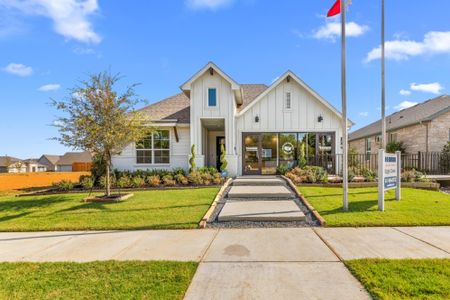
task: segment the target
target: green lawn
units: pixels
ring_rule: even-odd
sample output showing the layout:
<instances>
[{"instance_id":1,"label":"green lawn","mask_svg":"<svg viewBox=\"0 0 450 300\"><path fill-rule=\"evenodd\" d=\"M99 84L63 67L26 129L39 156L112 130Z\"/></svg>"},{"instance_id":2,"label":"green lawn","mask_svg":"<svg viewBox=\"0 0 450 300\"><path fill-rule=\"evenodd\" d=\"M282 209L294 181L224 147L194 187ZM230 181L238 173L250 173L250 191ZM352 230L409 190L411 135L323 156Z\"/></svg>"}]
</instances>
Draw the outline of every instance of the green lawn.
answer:
<instances>
[{"instance_id":1,"label":"green lawn","mask_svg":"<svg viewBox=\"0 0 450 300\"><path fill-rule=\"evenodd\" d=\"M0 231L85 230L130 229L196 228L199 222L208 209L218 191L219 187L209 188L163 190L134 192L135 196L119 203L86 203L82 200L87 194L63 194L44 196L30 196L24 197L4 196L0 197Z\"/></svg>"},{"instance_id":2,"label":"green lawn","mask_svg":"<svg viewBox=\"0 0 450 300\"><path fill-rule=\"evenodd\" d=\"M76 263L0 263L0 299L141 299L182 299L197 268L197 262L178 262L156 261L149 262L127 261L104 261L102 262Z\"/></svg>"},{"instance_id":3,"label":"green lawn","mask_svg":"<svg viewBox=\"0 0 450 300\"><path fill-rule=\"evenodd\" d=\"M402 199L396 202L393 190L386 192L385 212L379 212L377 204L377 188L354 188L349 190L349 212L342 212L342 188L306 187L300 185L299 190L326 221L328 226L401 226L424 225L450 225L450 195L438 192L407 188L402 188Z\"/></svg>"},{"instance_id":4,"label":"green lawn","mask_svg":"<svg viewBox=\"0 0 450 300\"><path fill-rule=\"evenodd\" d=\"M435 260L431 259L409 260L364 259L362 260L354 260L345 262L347 266L350 270L361 282L375 299L450 299L450 259Z\"/></svg>"}]
</instances>

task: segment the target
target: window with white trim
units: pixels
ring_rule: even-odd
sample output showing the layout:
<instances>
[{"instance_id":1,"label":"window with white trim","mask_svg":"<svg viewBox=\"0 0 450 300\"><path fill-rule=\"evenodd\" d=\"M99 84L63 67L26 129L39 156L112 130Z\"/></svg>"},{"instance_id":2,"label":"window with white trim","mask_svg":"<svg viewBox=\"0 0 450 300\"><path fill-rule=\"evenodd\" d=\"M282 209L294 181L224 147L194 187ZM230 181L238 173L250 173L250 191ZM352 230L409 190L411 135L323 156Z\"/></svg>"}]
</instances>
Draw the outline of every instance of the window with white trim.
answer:
<instances>
[{"instance_id":1,"label":"window with white trim","mask_svg":"<svg viewBox=\"0 0 450 300\"><path fill-rule=\"evenodd\" d=\"M170 135L169 130L157 130L147 137L140 141L136 143L136 164L170 164Z\"/></svg>"},{"instance_id":2,"label":"window with white trim","mask_svg":"<svg viewBox=\"0 0 450 300\"><path fill-rule=\"evenodd\" d=\"M216 88L208 88L208 106L211 107L216 107L217 105L217 92Z\"/></svg>"},{"instance_id":3,"label":"window with white trim","mask_svg":"<svg viewBox=\"0 0 450 300\"><path fill-rule=\"evenodd\" d=\"M285 109L291 109L291 92L286 92L285 103Z\"/></svg>"}]
</instances>

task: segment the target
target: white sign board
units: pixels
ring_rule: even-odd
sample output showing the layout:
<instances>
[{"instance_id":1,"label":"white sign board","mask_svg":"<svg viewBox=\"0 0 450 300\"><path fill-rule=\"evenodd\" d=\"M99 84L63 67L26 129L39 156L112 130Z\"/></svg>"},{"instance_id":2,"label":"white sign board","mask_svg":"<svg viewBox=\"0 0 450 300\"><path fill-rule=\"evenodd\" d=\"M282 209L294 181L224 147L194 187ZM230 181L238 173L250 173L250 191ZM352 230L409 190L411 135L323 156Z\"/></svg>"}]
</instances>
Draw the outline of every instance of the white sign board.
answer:
<instances>
[{"instance_id":1,"label":"white sign board","mask_svg":"<svg viewBox=\"0 0 450 300\"><path fill-rule=\"evenodd\" d=\"M381 148L378 153L378 207L380 211L384 211L384 205L385 191L392 189L396 189L396 200L400 200L401 192L400 193L401 183L401 154L398 150L395 154L387 153Z\"/></svg>"}]
</instances>

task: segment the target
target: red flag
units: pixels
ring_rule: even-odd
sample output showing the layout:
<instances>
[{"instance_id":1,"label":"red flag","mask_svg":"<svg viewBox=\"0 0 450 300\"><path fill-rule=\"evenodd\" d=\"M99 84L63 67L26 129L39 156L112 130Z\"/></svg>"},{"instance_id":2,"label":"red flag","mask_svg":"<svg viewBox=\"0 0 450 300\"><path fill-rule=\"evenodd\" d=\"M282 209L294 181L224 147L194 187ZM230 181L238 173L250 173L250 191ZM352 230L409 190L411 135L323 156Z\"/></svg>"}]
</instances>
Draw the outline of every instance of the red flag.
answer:
<instances>
[{"instance_id":1,"label":"red flag","mask_svg":"<svg viewBox=\"0 0 450 300\"><path fill-rule=\"evenodd\" d=\"M340 0L337 0L334 4L330 9L327 14L327 17L331 17L336 15L340 13Z\"/></svg>"}]
</instances>

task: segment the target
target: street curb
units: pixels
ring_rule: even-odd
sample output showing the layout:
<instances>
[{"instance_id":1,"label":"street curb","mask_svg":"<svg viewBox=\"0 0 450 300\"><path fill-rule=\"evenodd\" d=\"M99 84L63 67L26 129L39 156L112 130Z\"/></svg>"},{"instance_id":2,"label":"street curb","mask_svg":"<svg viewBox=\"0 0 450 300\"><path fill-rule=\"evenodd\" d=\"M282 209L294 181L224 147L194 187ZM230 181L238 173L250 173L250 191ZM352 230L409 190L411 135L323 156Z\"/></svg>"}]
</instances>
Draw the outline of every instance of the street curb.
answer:
<instances>
[{"instance_id":1,"label":"street curb","mask_svg":"<svg viewBox=\"0 0 450 300\"><path fill-rule=\"evenodd\" d=\"M218 203L223 196L224 193L230 184L232 180L232 178L229 178L224 184L219 191L216 196L213 202L208 210L199 223L199 228L202 229L206 228L207 222L213 213Z\"/></svg>"},{"instance_id":2,"label":"street curb","mask_svg":"<svg viewBox=\"0 0 450 300\"><path fill-rule=\"evenodd\" d=\"M283 175L280 176L288 183L288 184L294 192L296 195L303 203L312 213L314 216L319 222L321 226L326 226L326 222L325 220L316 210L301 193L300 193L295 185L290 179Z\"/></svg>"}]
</instances>

